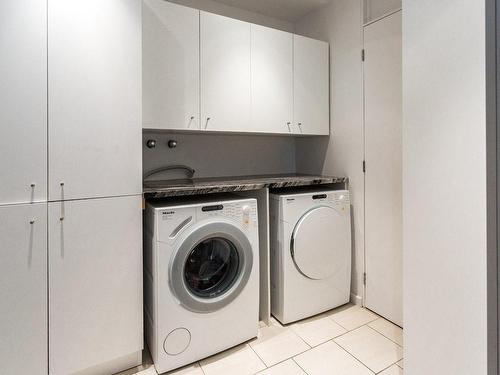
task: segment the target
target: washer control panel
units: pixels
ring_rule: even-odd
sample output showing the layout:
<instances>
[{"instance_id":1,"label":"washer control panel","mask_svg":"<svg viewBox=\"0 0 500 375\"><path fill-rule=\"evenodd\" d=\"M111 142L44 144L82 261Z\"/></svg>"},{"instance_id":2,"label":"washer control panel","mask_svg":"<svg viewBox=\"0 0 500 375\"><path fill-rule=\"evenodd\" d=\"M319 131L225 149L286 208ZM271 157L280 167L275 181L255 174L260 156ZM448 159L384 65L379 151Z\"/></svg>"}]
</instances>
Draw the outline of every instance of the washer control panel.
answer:
<instances>
[{"instance_id":1,"label":"washer control panel","mask_svg":"<svg viewBox=\"0 0 500 375\"><path fill-rule=\"evenodd\" d=\"M199 211L199 218L215 216L227 218L237 223L248 224L257 224L257 207L256 202L225 202L218 204L202 206Z\"/></svg>"}]
</instances>

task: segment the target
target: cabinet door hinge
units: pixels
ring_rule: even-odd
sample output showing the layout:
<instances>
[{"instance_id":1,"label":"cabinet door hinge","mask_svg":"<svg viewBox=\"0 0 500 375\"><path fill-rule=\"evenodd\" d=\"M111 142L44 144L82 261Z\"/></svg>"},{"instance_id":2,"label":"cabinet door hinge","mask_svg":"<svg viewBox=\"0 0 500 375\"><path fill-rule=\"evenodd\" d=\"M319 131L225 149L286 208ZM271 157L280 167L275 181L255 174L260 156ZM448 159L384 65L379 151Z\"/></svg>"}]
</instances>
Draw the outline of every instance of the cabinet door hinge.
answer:
<instances>
[{"instance_id":1,"label":"cabinet door hinge","mask_svg":"<svg viewBox=\"0 0 500 375\"><path fill-rule=\"evenodd\" d=\"M366 173L366 163L367 162L363 161L362 166L363 173Z\"/></svg>"},{"instance_id":2,"label":"cabinet door hinge","mask_svg":"<svg viewBox=\"0 0 500 375\"><path fill-rule=\"evenodd\" d=\"M363 273L363 285L367 286L366 285L366 273L367 272Z\"/></svg>"},{"instance_id":3,"label":"cabinet door hinge","mask_svg":"<svg viewBox=\"0 0 500 375\"><path fill-rule=\"evenodd\" d=\"M361 54L362 61L365 61L365 49L362 49Z\"/></svg>"}]
</instances>

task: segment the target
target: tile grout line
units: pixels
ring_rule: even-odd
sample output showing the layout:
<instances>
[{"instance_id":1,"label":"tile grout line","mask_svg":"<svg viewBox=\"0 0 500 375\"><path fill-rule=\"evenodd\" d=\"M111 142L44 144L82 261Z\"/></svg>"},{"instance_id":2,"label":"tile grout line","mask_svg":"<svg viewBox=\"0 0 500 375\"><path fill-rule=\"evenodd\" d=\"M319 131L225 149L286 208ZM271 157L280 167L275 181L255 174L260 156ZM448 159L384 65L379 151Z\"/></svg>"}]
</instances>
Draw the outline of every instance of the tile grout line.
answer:
<instances>
[{"instance_id":1,"label":"tile grout line","mask_svg":"<svg viewBox=\"0 0 500 375\"><path fill-rule=\"evenodd\" d=\"M348 334L365 326L369 326L367 325L378 319L377 317L377 319L370 321L358 327L354 328L350 330L342 326L338 323L337 324L346 330L346 332L339 335L332 339L336 339ZM378 334L378 331L377 332Z\"/></svg>"},{"instance_id":2,"label":"tile grout line","mask_svg":"<svg viewBox=\"0 0 500 375\"><path fill-rule=\"evenodd\" d=\"M295 360L295 357L293 357L292 360L303 372L304 370L304 373L309 374L305 369L301 367L299 363Z\"/></svg>"},{"instance_id":3,"label":"tile grout line","mask_svg":"<svg viewBox=\"0 0 500 375\"><path fill-rule=\"evenodd\" d=\"M307 352L314 349L309 346L309 348L305 350L293 355L294 356L288 357L270 366L267 366L264 362L258 355L257 353L256 353L259 358L263 362L266 367L267 368L258 372L260 372L265 370L276 366L288 360L292 359L296 356L298 356ZM253 348L252 349L253 351Z\"/></svg>"},{"instance_id":4,"label":"tile grout line","mask_svg":"<svg viewBox=\"0 0 500 375\"><path fill-rule=\"evenodd\" d=\"M269 367L253 348L250 344L251 343L247 343L248 347L252 350L257 357L265 367L265 369L258 371L260 372L265 370Z\"/></svg>"},{"instance_id":5,"label":"tile grout line","mask_svg":"<svg viewBox=\"0 0 500 375\"><path fill-rule=\"evenodd\" d=\"M404 349L404 345L400 345L400 344L383 333L372 327L369 324L373 322L373 321L371 322L366 324L367 327L373 330L389 340L403 349Z\"/></svg>"},{"instance_id":6,"label":"tile grout line","mask_svg":"<svg viewBox=\"0 0 500 375\"><path fill-rule=\"evenodd\" d=\"M326 341L314 346L309 345L301 336L292 329L292 325L285 326L280 323L277 327L282 328L288 329L295 335L301 339L309 348L306 350L296 354L293 356L285 359L270 366L267 366L250 344L248 344L257 356L264 364L267 368L256 373L257 374L268 369L276 366L291 359L307 374L308 374L295 360L296 357L322 345L328 343L326 342L331 341L338 346L370 371L375 374L375 372L373 371L360 360L337 343L334 340L349 333L369 324L383 317L377 315L374 319L369 321L358 327L349 330L333 319L331 315L325 315L325 317L331 320L345 330L346 332L333 338L326 340ZM380 334L379 332L375 330L374 331ZM381 334L384 338L386 336ZM390 368L394 363L389 366ZM389 341L393 342L392 340Z\"/></svg>"},{"instance_id":7,"label":"tile grout line","mask_svg":"<svg viewBox=\"0 0 500 375\"><path fill-rule=\"evenodd\" d=\"M376 374L377 373L370 368L364 363L359 359L356 357L346 349L336 342L335 341L333 338L331 341L340 348L350 356L353 358L363 366L368 369L368 370L374 374Z\"/></svg>"},{"instance_id":8,"label":"tile grout line","mask_svg":"<svg viewBox=\"0 0 500 375\"><path fill-rule=\"evenodd\" d=\"M381 370L382 371L376 373L377 375L382 373L383 372L387 370L395 365L397 366L395 367L400 367L396 365L397 363L398 362L391 364L385 368Z\"/></svg>"},{"instance_id":9,"label":"tile grout line","mask_svg":"<svg viewBox=\"0 0 500 375\"><path fill-rule=\"evenodd\" d=\"M353 331L366 326L367 327L375 332L379 334L383 337L387 339L396 345L400 348L403 349L403 347L398 344L381 333L374 329L367 324L369 324L374 321L372 321L367 323L366 324L355 329ZM361 363L366 367L370 369L370 371L375 372L372 370L359 359L356 357L345 348L341 345L335 341L336 338L331 340L335 342L335 343L354 358ZM400 361L404 359L404 357L400 359L399 359L395 362L391 363L390 365L379 372L375 373L378 374L386 370L390 367L394 365L396 365L402 369L404 370L401 366L397 365ZM342 335L337 337L339 337L346 335L345 334ZM346 334L349 333L348 331Z\"/></svg>"},{"instance_id":10,"label":"tile grout line","mask_svg":"<svg viewBox=\"0 0 500 375\"><path fill-rule=\"evenodd\" d=\"M296 354L286 358L270 366L268 366L249 343L248 344L250 347L261 361L263 362L266 367L267 368L258 372L259 373L273 367L278 365L288 360L293 359L293 357L300 355L312 349L314 347L312 347L306 342L296 333L291 329L291 326L284 326L280 323L279 322L279 326L274 326L278 328L283 328L290 331L306 344L309 348ZM261 327L261 329L264 328L269 327L271 326L267 326L265 327Z\"/></svg>"},{"instance_id":11,"label":"tile grout line","mask_svg":"<svg viewBox=\"0 0 500 375\"><path fill-rule=\"evenodd\" d=\"M364 323L358 327L352 328L354 329L349 329L334 319L333 314L332 315L328 315L328 318L343 328L347 331L346 333L350 332L362 327L363 326L371 323L381 318L383 318L382 317L378 315L363 307L361 307L359 308L368 311L369 311L372 313L376 316L375 318L365 323ZM347 310L342 310L345 311Z\"/></svg>"}]
</instances>

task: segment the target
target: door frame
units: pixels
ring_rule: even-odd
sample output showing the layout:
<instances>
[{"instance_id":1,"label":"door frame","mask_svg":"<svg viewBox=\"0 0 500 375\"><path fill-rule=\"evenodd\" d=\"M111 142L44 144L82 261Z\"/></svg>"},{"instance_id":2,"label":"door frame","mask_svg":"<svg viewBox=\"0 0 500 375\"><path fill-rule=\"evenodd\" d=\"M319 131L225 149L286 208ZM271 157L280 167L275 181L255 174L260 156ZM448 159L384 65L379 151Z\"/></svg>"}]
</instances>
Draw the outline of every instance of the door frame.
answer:
<instances>
[{"instance_id":1,"label":"door frame","mask_svg":"<svg viewBox=\"0 0 500 375\"><path fill-rule=\"evenodd\" d=\"M500 0L485 0L486 73L486 154L487 176L486 184L487 190L487 303L487 361L488 375L498 375L500 368L499 362L500 354L499 308L500 292L500 273L498 249L500 249L500 208L498 204L500 200L500 185L499 181L500 173L500 137L498 136L500 127L500 118L497 114L500 103L499 91L500 87L500 47L499 43L500 37L500 29L497 25L497 20L500 20Z\"/></svg>"}]
</instances>

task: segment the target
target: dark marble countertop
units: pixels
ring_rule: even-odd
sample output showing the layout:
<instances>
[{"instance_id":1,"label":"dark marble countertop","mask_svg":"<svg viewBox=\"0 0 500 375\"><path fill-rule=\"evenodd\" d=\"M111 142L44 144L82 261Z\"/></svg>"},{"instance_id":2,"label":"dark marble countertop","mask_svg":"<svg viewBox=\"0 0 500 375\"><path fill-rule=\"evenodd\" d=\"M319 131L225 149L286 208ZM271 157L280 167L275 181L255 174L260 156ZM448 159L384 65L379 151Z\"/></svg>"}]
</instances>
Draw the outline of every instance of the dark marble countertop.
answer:
<instances>
[{"instance_id":1,"label":"dark marble countertop","mask_svg":"<svg viewBox=\"0 0 500 375\"><path fill-rule=\"evenodd\" d=\"M199 178L195 179L144 181L143 192L145 198L162 198L166 197L228 192L244 191L255 190L265 188L278 188L328 184L348 184L348 178L344 177L323 176L300 174L284 174L280 175L242 176L213 178Z\"/></svg>"}]
</instances>

